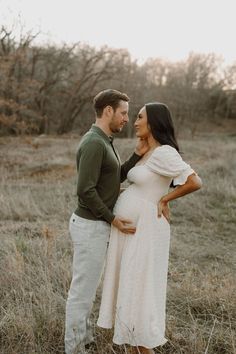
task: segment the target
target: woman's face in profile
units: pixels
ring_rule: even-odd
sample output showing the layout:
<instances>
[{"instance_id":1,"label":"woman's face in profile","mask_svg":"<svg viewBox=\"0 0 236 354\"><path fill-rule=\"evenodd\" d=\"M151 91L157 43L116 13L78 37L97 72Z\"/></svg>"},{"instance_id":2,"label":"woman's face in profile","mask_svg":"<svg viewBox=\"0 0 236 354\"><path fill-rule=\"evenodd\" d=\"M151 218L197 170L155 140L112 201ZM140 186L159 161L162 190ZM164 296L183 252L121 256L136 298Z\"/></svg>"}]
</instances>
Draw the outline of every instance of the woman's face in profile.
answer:
<instances>
[{"instance_id":1,"label":"woman's face in profile","mask_svg":"<svg viewBox=\"0 0 236 354\"><path fill-rule=\"evenodd\" d=\"M138 114L137 118L134 124L134 125L136 132L136 136L140 138L145 139L149 137L150 135L150 130L148 124L147 118L147 114L145 106L143 107L142 107Z\"/></svg>"}]
</instances>

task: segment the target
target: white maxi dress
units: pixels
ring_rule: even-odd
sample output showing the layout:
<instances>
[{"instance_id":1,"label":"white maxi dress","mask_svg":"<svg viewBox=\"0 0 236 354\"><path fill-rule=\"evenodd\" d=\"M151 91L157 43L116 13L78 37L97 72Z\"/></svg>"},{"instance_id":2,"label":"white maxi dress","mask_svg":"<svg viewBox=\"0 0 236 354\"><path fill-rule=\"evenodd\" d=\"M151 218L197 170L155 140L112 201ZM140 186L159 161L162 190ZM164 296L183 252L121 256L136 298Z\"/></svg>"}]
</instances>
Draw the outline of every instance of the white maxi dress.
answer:
<instances>
[{"instance_id":1,"label":"white maxi dress","mask_svg":"<svg viewBox=\"0 0 236 354\"><path fill-rule=\"evenodd\" d=\"M105 328L114 328L113 342L119 345L124 344L129 344L133 346L143 346L147 348L153 348L166 343L165 332L165 311L167 278L170 236L170 226L164 216L157 218L157 209L158 201L168 192L172 179L175 185L181 185L185 183L188 176L195 172L184 162L178 152L168 144L156 148L144 164L133 167L129 172L127 177L130 183L128 187L119 197L114 209L114 214L131 220L136 227L136 233L132 235L124 235L116 228L112 226L105 270L101 305L98 320L98 326Z\"/></svg>"}]
</instances>

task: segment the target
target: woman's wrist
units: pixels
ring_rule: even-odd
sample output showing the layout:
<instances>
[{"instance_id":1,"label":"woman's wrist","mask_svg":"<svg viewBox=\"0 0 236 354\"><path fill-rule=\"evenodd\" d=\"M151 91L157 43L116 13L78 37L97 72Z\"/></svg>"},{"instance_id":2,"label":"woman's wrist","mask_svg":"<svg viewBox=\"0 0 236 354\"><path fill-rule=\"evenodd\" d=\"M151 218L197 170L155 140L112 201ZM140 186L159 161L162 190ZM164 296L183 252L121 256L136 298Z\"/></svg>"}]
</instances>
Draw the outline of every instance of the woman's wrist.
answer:
<instances>
[{"instance_id":1,"label":"woman's wrist","mask_svg":"<svg viewBox=\"0 0 236 354\"><path fill-rule=\"evenodd\" d=\"M160 200L160 202L165 203L163 204L167 204L169 201L167 196L163 196Z\"/></svg>"}]
</instances>

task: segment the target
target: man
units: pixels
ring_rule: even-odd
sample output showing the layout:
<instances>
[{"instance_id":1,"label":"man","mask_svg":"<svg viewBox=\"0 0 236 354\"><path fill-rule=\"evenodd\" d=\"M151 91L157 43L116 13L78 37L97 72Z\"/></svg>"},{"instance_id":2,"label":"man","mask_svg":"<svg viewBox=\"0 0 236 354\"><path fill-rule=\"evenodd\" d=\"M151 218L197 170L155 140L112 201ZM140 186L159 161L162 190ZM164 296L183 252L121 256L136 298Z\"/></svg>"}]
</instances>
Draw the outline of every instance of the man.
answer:
<instances>
[{"instance_id":1,"label":"man","mask_svg":"<svg viewBox=\"0 0 236 354\"><path fill-rule=\"evenodd\" d=\"M129 221L114 215L112 210L119 194L121 182L125 180L128 172L148 149L145 142L140 141L130 159L121 165L118 153L112 143L112 134L120 132L128 120L129 97L125 94L115 90L108 89L101 92L94 98L94 107L96 114L96 121L82 139L80 143L77 155L78 185L77 183L78 206L70 220L70 234L72 238L74 248L73 265L73 275L66 306L65 347L66 354L74 354L78 347L82 353L85 345L93 341L92 331L90 327L89 318L96 292L103 268L111 224L116 227L124 233L131 234L135 232L135 228L131 226Z\"/></svg>"}]
</instances>

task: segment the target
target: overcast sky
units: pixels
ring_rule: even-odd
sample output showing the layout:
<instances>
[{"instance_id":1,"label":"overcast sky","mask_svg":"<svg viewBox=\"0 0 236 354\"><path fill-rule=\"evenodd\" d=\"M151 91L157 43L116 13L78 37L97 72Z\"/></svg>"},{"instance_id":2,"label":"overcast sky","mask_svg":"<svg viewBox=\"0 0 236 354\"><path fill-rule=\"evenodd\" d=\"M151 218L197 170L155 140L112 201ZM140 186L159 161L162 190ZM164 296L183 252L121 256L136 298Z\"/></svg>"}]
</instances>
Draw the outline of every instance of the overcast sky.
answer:
<instances>
[{"instance_id":1,"label":"overcast sky","mask_svg":"<svg viewBox=\"0 0 236 354\"><path fill-rule=\"evenodd\" d=\"M80 41L96 46L107 45L114 48L127 48L132 56L142 61L149 57L160 57L174 61L184 59L188 56L189 52L208 53L213 52L223 57L226 64L230 64L236 60L236 0L121 0L117 1L109 0L0 0L0 24L10 27L14 24L16 28L19 20L26 30L40 31L41 34L36 41L41 42L51 42L60 44L64 42L69 44Z\"/></svg>"}]
</instances>

